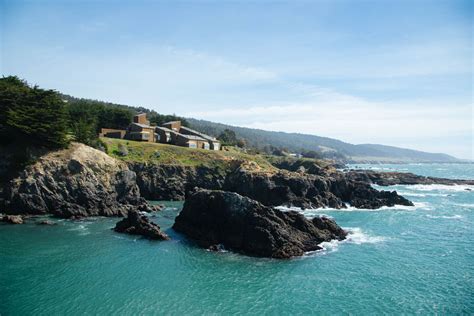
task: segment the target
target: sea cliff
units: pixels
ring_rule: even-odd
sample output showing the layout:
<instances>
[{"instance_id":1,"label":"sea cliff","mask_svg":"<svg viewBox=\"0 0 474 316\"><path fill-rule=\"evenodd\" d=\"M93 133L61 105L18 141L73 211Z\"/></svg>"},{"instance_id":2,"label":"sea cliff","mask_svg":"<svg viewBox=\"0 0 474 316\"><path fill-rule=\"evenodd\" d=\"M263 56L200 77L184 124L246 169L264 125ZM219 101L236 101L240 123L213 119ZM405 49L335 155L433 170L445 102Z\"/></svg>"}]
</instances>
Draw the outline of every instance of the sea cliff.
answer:
<instances>
[{"instance_id":1,"label":"sea cliff","mask_svg":"<svg viewBox=\"0 0 474 316\"><path fill-rule=\"evenodd\" d=\"M137 209L148 210L152 208L140 194L136 181L136 174L128 168L127 164L119 160L115 159L100 151L79 143L72 143L68 149L51 152L43 156L32 165L28 166L6 184L3 191L4 203L4 212L8 214L36 215L43 214L52 214L59 217L114 216L125 216L130 209Z\"/></svg>"},{"instance_id":2,"label":"sea cliff","mask_svg":"<svg viewBox=\"0 0 474 316\"><path fill-rule=\"evenodd\" d=\"M41 157L33 164L27 167L4 185L4 212L8 214L51 214L60 217L111 216L124 216L132 209L147 211L154 209L144 200L184 200L188 194L196 188L230 191L250 198L266 206L297 206L303 208L315 208L322 207L345 208L347 204L361 208L376 208L398 204L405 205L413 205L410 201L394 192L373 190L368 181L350 176L326 164L317 165L317 161L305 162L306 169L300 165L296 171L290 171L296 166L286 167L272 157L253 156L236 152L225 153L181 148L174 146L131 142L129 152L134 152L139 158L117 156L112 149L108 154L79 143L73 143L68 149L51 152ZM140 147L152 152L148 158L144 153L137 154ZM112 147L114 141L109 140L109 147ZM164 156L168 161L160 161Z\"/></svg>"}]
</instances>

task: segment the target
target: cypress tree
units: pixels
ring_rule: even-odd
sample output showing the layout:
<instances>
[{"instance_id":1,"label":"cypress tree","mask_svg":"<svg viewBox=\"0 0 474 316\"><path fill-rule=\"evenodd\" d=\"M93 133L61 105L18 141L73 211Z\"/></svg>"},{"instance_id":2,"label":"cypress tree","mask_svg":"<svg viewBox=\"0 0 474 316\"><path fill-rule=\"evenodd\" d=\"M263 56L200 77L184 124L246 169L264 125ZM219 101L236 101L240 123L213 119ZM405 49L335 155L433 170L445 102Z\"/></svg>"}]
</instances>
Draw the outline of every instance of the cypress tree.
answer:
<instances>
[{"instance_id":1,"label":"cypress tree","mask_svg":"<svg viewBox=\"0 0 474 316\"><path fill-rule=\"evenodd\" d=\"M20 145L36 145L54 148L62 148L67 146L69 142L68 129L68 119L65 107L65 103L56 91L52 90L43 90L36 86L30 87L26 82L21 80L17 77L5 77L0 79L0 137L4 143L13 140L20 140Z\"/></svg>"}]
</instances>

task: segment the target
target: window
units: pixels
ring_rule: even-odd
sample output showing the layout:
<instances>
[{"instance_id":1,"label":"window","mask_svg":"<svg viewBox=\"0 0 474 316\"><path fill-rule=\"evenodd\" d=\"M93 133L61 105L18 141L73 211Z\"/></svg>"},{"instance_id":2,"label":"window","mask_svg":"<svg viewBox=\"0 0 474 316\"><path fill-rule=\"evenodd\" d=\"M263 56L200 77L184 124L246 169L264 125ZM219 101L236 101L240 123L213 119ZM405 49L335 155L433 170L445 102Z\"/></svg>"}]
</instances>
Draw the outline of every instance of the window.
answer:
<instances>
[{"instance_id":1,"label":"window","mask_svg":"<svg viewBox=\"0 0 474 316\"><path fill-rule=\"evenodd\" d=\"M197 144L194 142L190 142L188 143L189 147L190 148L197 148Z\"/></svg>"},{"instance_id":2,"label":"window","mask_svg":"<svg viewBox=\"0 0 474 316\"><path fill-rule=\"evenodd\" d=\"M203 148L208 150L210 148L209 143L204 143L203 146Z\"/></svg>"}]
</instances>

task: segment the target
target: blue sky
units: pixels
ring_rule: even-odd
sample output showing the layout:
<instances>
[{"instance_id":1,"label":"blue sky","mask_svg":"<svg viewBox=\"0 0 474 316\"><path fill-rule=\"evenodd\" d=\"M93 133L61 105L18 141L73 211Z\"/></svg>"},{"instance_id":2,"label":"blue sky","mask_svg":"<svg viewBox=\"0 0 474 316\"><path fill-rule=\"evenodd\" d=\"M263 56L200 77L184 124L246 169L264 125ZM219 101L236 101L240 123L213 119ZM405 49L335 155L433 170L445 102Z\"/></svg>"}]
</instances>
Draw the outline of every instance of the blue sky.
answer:
<instances>
[{"instance_id":1,"label":"blue sky","mask_svg":"<svg viewBox=\"0 0 474 316\"><path fill-rule=\"evenodd\" d=\"M445 152L463 158L474 159L473 144L473 38L472 1L382 1L70 1L31 1L25 2L1 0L0 33L1 39L0 72L4 75L15 75L46 88L53 88L72 95L152 108L162 113L172 113L242 126L273 130L307 133L336 138L353 143L379 143L435 152Z\"/></svg>"}]
</instances>

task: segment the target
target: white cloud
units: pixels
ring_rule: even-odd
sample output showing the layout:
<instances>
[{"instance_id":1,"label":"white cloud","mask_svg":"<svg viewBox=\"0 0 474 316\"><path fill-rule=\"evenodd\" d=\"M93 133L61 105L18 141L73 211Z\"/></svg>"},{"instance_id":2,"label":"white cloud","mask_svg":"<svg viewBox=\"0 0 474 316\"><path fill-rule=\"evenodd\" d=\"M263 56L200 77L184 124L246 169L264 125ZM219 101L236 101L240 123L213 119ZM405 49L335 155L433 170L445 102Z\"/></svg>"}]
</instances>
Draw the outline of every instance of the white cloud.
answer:
<instances>
[{"instance_id":1,"label":"white cloud","mask_svg":"<svg viewBox=\"0 0 474 316\"><path fill-rule=\"evenodd\" d=\"M465 157L472 158L472 139L458 140L473 134L472 104L454 104L443 101L423 100L376 102L362 98L336 92L330 89L314 87L307 85L290 84L288 88L306 91L307 100L303 102L293 103L272 104L248 107L240 106L225 107L209 111L194 111L186 113L186 116L222 122L235 125L266 130L305 133L336 138L353 143L381 143L392 145L439 152L444 152L447 147L455 151L450 153ZM460 143L454 150L452 143Z\"/></svg>"},{"instance_id":2,"label":"white cloud","mask_svg":"<svg viewBox=\"0 0 474 316\"><path fill-rule=\"evenodd\" d=\"M169 54L168 58L177 58L188 67L184 73L187 74L195 69L199 69L202 75L214 77L215 81L228 80L238 80L263 81L276 79L278 76L276 73L263 68L249 66L229 61L221 57L208 54L188 49L182 49L172 46L166 46L165 51Z\"/></svg>"},{"instance_id":3,"label":"white cloud","mask_svg":"<svg viewBox=\"0 0 474 316\"><path fill-rule=\"evenodd\" d=\"M282 68L278 71L287 75L293 74L297 76L304 75L311 77L328 78L381 78L385 79L394 78L402 78L418 76L436 76L445 75L468 74L472 71L472 37L462 38L452 34L450 38L446 35L440 35L434 38L419 40L412 42L398 43L391 45L361 47L361 48L348 51L315 51L311 60L296 60Z\"/></svg>"}]
</instances>

